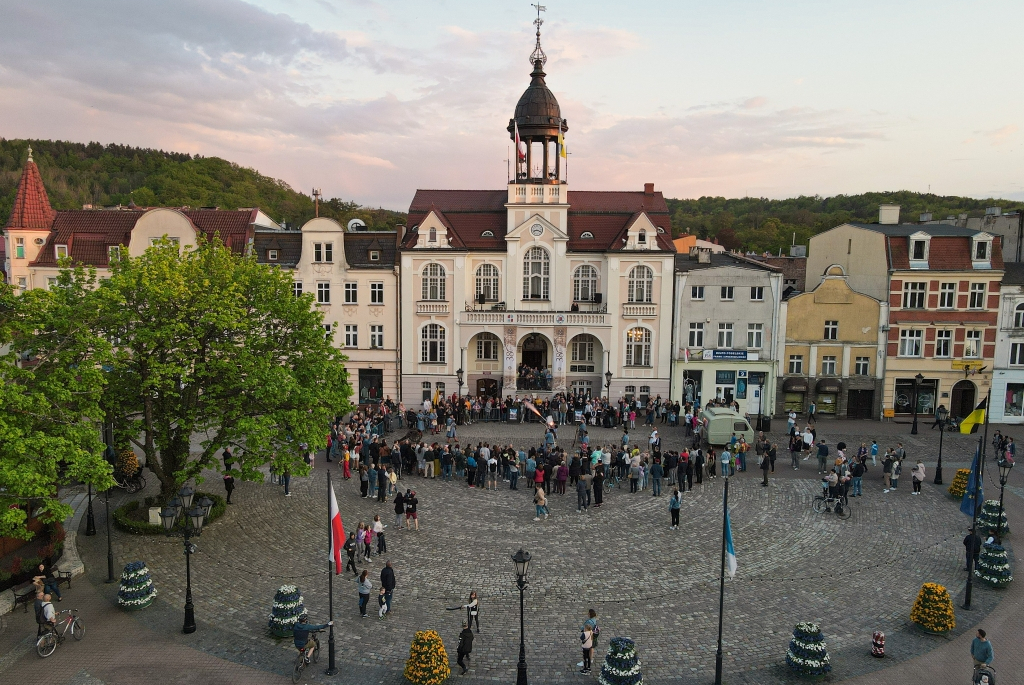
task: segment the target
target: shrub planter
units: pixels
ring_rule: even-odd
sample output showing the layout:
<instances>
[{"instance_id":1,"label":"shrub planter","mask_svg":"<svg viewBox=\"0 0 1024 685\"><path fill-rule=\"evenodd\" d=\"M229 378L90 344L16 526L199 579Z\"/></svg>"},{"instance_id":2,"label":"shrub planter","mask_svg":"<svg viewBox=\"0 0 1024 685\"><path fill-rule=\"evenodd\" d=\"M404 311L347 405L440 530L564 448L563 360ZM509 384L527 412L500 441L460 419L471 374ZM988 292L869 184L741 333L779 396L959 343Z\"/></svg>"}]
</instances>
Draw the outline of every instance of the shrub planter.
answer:
<instances>
[{"instance_id":1,"label":"shrub planter","mask_svg":"<svg viewBox=\"0 0 1024 685\"><path fill-rule=\"evenodd\" d=\"M167 533L162 525L155 525L139 519L134 516L140 507L144 507L148 519L149 508L152 498L147 498L143 504L136 500L131 501L115 509L113 519L116 527L125 532L138 535L162 535ZM221 517L226 512L226 504L224 498L219 495L203 492L195 492L196 501L204 496L209 498L214 502L205 526ZM184 525L183 521L178 525Z\"/></svg>"}]
</instances>

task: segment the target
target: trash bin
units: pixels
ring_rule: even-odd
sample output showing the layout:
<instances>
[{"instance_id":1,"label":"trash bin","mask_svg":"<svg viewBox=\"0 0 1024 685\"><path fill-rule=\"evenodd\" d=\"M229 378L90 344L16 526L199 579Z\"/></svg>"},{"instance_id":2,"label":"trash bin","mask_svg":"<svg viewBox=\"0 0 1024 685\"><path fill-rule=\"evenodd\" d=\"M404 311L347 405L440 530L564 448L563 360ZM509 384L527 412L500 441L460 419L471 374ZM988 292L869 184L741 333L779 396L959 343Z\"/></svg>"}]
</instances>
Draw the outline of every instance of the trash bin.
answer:
<instances>
[{"instance_id":1,"label":"trash bin","mask_svg":"<svg viewBox=\"0 0 1024 685\"><path fill-rule=\"evenodd\" d=\"M766 432L770 432L771 428L771 417L763 415L757 418L756 425L756 430Z\"/></svg>"}]
</instances>

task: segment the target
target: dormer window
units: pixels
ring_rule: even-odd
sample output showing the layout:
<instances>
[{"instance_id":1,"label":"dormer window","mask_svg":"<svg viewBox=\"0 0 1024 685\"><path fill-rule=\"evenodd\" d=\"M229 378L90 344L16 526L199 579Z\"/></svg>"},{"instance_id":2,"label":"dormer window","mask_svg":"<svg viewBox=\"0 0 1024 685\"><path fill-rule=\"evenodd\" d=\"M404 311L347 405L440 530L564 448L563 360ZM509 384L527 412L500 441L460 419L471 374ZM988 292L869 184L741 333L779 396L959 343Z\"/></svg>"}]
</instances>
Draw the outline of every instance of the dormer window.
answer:
<instances>
[{"instance_id":1,"label":"dormer window","mask_svg":"<svg viewBox=\"0 0 1024 685\"><path fill-rule=\"evenodd\" d=\"M638 234L637 240L638 244L646 245L647 241L646 230L641 229Z\"/></svg>"},{"instance_id":2,"label":"dormer window","mask_svg":"<svg viewBox=\"0 0 1024 685\"><path fill-rule=\"evenodd\" d=\"M375 262L380 261L381 257L380 251L376 250L369 250L369 260Z\"/></svg>"},{"instance_id":3,"label":"dormer window","mask_svg":"<svg viewBox=\"0 0 1024 685\"><path fill-rule=\"evenodd\" d=\"M924 232L919 232L909 236L909 260L911 269L929 269L930 235Z\"/></svg>"},{"instance_id":4,"label":"dormer window","mask_svg":"<svg viewBox=\"0 0 1024 685\"><path fill-rule=\"evenodd\" d=\"M586 231L581 234L580 238L583 239L594 239L594 235L592 232Z\"/></svg>"},{"instance_id":5,"label":"dormer window","mask_svg":"<svg viewBox=\"0 0 1024 685\"><path fill-rule=\"evenodd\" d=\"M486 237L491 238L489 237L494 237L494 232L490 230L486 230L481 233L481 237Z\"/></svg>"},{"instance_id":6,"label":"dormer window","mask_svg":"<svg viewBox=\"0 0 1024 685\"><path fill-rule=\"evenodd\" d=\"M973 237L971 251L973 269L990 269L993 247L993 236L986 233L978 233Z\"/></svg>"},{"instance_id":7,"label":"dormer window","mask_svg":"<svg viewBox=\"0 0 1024 685\"><path fill-rule=\"evenodd\" d=\"M108 261L111 262L116 261L120 259L120 245L113 245L108 247Z\"/></svg>"},{"instance_id":8,"label":"dormer window","mask_svg":"<svg viewBox=\"0 0 1024 685\"><path fill-rule=\"evenodd\" d=\"M268 249L266 253L267 261L277 261L279 258L279 251L275 249Z\"/></svg>"},{"instance_id":9,"label":"dormer window","mask_svg":"<svg viewBox=\"0 0 1024 685\"><path fill-rule=\"evenodd\" d=\"M62 259L68 257L68 245L55 245L55 253L57 260Z\"/></svg>"},{"instance_id":10,"label":"dormer window","mask_svg":"<svg viewBox=\"0 0 1024 685\"><path fill-rule=\"evenodd\" d=\"M437 231L435 227L430 227L428 235L428 242L433 243L437 243Z\"/></svg>"}]
</instances>

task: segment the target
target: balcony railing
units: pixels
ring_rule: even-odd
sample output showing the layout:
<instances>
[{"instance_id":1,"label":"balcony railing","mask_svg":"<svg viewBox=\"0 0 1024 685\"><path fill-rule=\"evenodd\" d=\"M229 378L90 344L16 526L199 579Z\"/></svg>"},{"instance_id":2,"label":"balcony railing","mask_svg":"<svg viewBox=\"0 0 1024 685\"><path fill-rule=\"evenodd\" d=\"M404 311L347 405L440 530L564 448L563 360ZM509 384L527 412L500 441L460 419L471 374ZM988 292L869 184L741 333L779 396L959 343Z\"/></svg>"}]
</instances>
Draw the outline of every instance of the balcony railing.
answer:
<instances>
[{"instance_id":1,"label":"balcony railing","mask_svg":"<svg viewBox=\"0 0 1024 685\"><path fill-rule=\"evenodd\" d=\"M420 301L416 303L416 314L448 314L450 310L449 302L445 301Z\"/></svg>"},{"instance_id":2,"label":"balcony railing","mask_svg":"<svg viewBox=\"0 0 1024 685\"><path fill-rule=\"evenodd\" d=\"M653 304L631 303L624 303L623 306L622 316L628 318L636 318L653 317L657 316L657 306Z\"/></svg>"},{"instance_id":3,"label":"balcony railing","mask_svg":"<svg viewBox=\"0 0 1024 685\"><path fill-rule=\"evenodd\" d=\"M462 324L497 325L503 324L537 326L560 326L564 325L573 326L601 326L610 324L607 315L600 313L562 312L482 311L467 311L460 314Z\"/></svg>"}]
</instances>

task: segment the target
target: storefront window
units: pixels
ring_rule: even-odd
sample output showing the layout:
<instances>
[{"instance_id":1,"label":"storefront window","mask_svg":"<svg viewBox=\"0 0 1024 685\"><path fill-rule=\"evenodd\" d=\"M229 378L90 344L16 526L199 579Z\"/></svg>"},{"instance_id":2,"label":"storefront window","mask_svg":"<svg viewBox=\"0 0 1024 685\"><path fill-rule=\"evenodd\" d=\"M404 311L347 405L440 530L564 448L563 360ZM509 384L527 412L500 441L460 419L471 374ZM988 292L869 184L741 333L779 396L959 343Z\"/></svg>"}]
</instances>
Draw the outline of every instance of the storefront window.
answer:
<instances>
[{"instance_id":1,"label":"storefront window","mask_svg":"<svg viewBox=\"0 0 1024 685\"><path fill-rule=\"evenodd\" d=\"M792 411L795 412L800 413L804 411L804 401L805 393L786 392L784 396L784 408L787 413Z\"/></svg>"},{"instance_id":2,"label":"storefront window","mask_svg":"<svg viewBox=\"0 0 1024 685\"><path fill-rule=\"evenodd\" d=\"M1005 397L1004 416L1012 416L1019 417L1023 415L1022 408L1024 405L1024 384L1012 384L1007 384Z\"/></svg>"},{"instance_id":3,"label":"storefront window","mask_svg":"<svg viewBox=\"0 0 1024 685\"><path fill-rule=\"evenodd\" d=\"M895 384L895 412L902 414L912 414L914 410L914 398L915 394L914 379L898 379ZM932 414L936 408L935 400L937 396L938 380L934 379L925 379L917 387L917 414Z\"/></svg>"}]
</instances>

